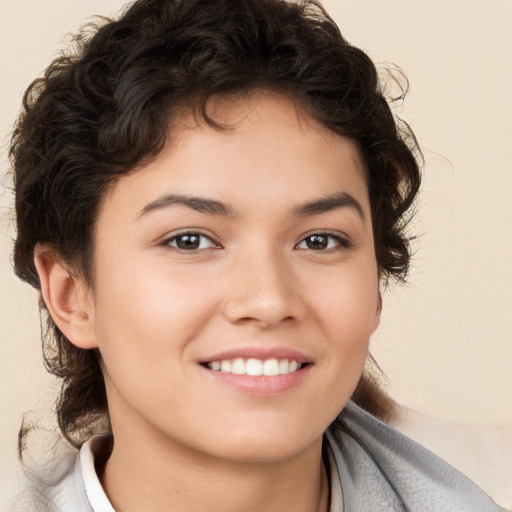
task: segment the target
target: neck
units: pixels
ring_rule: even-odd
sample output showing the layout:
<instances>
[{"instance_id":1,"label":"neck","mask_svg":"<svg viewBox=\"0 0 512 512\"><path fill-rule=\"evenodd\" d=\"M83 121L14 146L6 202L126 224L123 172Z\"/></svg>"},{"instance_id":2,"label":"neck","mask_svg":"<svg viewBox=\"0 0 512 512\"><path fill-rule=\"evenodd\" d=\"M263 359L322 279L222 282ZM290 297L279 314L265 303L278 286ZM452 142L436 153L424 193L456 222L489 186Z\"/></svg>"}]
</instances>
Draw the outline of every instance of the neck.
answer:
<instances>
[{"instance_id":1,"label":"neck","mask_svg":"<svg viewBox=\"0 0 512 512\"><path fill-rule=\"evenodd\" d=\"M143 510L154 512L176 510L222 512L240 511L251 512L293 510L297 512L327 512L329 506L327 477L322 460L322 439L318 439L314 444L284 460L265 462L248 462L219 459L167 441L138 433L133 436L123 430L115 431L114 448L105 468L103 486L117 512L133 512Z\"/></svg>"}]
</instances>

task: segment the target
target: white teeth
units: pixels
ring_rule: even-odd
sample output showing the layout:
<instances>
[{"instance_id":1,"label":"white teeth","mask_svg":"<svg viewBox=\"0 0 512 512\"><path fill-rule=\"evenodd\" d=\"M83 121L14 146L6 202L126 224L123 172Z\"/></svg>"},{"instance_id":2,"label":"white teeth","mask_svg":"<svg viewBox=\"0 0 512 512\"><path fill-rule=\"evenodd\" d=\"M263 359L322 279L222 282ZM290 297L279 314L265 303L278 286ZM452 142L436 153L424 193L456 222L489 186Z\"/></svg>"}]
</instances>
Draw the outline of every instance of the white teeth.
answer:
<instances>
[{"instance_id":1,"label":"white teeth","mask_svg":"<svg viewBox=\"0 0 512 512\"><path fill-rule=\"evenodd\" d=\"M222 360L221 363L221 371L224 372L231 373L232 366L232 362L229 360ZM213 370L213 365L212 368Z\"/></svg>"},{"instance_id":2,"label":"white teeth","mask_svg":"<svg viewBox=\"0 0 512 512\"><path fill-rule=\"evenodd\" d=\"M236 358L231 360L213 361L207 365L212 370L239 375L262 376L274 376L292 373L300 369L303 365L294 360L272 358L265 360L250 358L246 360L242 358Z\"/></svg>"},{"instance_id":3,"label":"white teeth","mask_svg":"<svg viewBox=\"0 0 512 512\"><path fill-rule=\"evenodd\" d=\"M238 358L234 360L233 360L232 364L231 373L236 374L242 375L246 373L246 369L245 362L242 358Z\"/></svg>"},{"instance_id":4,"label":"white teeth","mask_svg":"<svg viewBox=\"0 0 512 512\"><path fill-rule=\"evenodd\" d=\"M285 374L289 373L289 361L286 359L284 359L279 361L279 373L281 374Z\"/></svg>"},{"instance_id":5,"label":"white teeth","mask_svg":"<svg viewBox=\"0 0 512 512\"><path fill-rule=\"evenodd\" d=\"M279 363L277 359L270 359L263 362L263 375L268 376L272 376L279 375Z\"/></svg>"},{"instance_id":6,"label":"white teeth","mask_svg":"<svg viewBox=\"0 0 512 512\"><path fill-rule=\"evenodd\" d=\"M245 366L245 372L247 375L258 376L262 375L263 371L263 364L261 360L255 359L248 359Z\"/></svg>"}]
</instances>

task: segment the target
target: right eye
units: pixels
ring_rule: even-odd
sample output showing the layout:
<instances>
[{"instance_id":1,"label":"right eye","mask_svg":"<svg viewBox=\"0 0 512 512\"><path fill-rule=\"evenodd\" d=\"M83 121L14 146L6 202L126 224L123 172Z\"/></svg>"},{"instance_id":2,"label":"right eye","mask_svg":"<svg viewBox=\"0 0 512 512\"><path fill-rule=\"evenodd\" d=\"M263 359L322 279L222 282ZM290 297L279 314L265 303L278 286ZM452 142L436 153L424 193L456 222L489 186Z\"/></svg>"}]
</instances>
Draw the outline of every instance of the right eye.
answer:
<instances>
[{"instance_id":1,"label":"right eye","mask_svg":"<svg viewBox=\"0 0 512 512\"><path fill-rule=\"evenodd\" d=\"M201 233L188 232L175 235L165 241L164 244L175 248L181 251L192 252L198 251L215 247L218 247L210 237Z\"/></svg>"},{"instance_id":2,"label":"right eye","mask_svg":"<svg viewBox=\"0 0 512 512\"><path fill-rule=\"evenodd\" d=\"M319 232L317 233L313 233L305 237L296 247L298 249L307 249L318 252L328 252L344 250L350 248L351 244L346 238L338 234L334 234L329 232Z\"/></svg>"}]
</instances>

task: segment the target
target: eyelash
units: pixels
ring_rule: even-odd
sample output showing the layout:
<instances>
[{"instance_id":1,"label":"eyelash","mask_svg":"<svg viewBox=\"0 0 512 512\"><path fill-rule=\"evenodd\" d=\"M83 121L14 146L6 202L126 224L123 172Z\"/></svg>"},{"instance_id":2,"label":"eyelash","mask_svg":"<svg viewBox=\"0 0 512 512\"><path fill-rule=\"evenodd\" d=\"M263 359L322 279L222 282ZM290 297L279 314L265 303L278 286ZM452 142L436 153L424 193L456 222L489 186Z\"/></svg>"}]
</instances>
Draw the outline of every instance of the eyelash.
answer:
<instances>
[{"instance_id":1,"label":"eyelash","mask_svg":"<svg viewBox=\"0 0 512 512\"><path fill-rule=\"evenodd\" d=\"M210 236L200 232L196 231L185 231L174 235L166 239L162 243L162 245L169 246L174 248L182 252L188 252L192 253L207 249L216 248L220 247L218 243ZM207 240L212 244L208 247L200 247L189 250L181 248L176 245L172 245L171 243L188 236L191 237L195 237L199 238L199 243L201 246L201 240Z\"/></svg>"},{"instance_id":2,"label":"eyelash","mask_svg":"<svg viewBox=\"0 0 512 512\"><path fill-rule=\"evenodd\" d=\"M316 252L331 252L350 249L352 247L352 243L345 237L337 233L323 231L311 233L302 238L300 242L293 248L300 250L310 250ZM193 253L208 249L221 247L212 237L203 233L196 231L186 231L174 235L164 240L161 245L163 245L172 247L182 252L188 252ZM327 240L327 248L313 249L310 247L300 248L300 244L307 243L307 239L311 239L314 237L325 237ZM178 240L187 236L192 237L197 237L199 240L199 247L192 248L191 250L185 249L177 245ZM201 240L205 240L205 239L209 241L209 247L201 247ZM331 240L335 240L335 245L330 247L329 246ZM176 241L176 245L172 244Z\"/></svg>"},{"instance_id":3,"label":"eyelash","mask_svg":"<svg viewBox=\"0 0 512 512\"><path fill-rule=\"evenodd\" d=\"M302 239L295 247L297 248L308 240L314 237L324 237L328 240L330 239L335 241L335 245L324 249L313 249L309 248L299 249L300 250L311 250L315 252L330 252L346 250L351 248L352 244L350 240L336 232L336 233L325 231L311 233L302 238ZM329 244L329 240L327 243Z\"/></svg>"}]
</instances>

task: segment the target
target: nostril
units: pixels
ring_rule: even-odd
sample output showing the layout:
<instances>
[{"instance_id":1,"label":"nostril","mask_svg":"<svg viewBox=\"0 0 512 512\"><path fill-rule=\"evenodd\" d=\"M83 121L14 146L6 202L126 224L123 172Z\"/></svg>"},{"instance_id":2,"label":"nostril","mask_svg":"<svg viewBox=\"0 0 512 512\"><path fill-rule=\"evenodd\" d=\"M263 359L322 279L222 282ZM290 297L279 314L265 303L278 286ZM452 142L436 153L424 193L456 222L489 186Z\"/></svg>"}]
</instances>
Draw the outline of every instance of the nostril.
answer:
<instances>
[{"instance_id":1,"label":"nostril","mask_svg":"<svg viewBox=\"0 0 512 512\"><path fill-rule=\"evenodd\" d=\"M270 283L266 286L261 286L256 289L252 288L247 289L241 288L236 289L235 295L230 297L225 300L222 306L222 311L225 317L232 323L246 323L253 322L261 327L266 328L280 324L283 322L289 323L303 318L306 310L304 303L297 295L284 288L278 289Z\"/></svg>"}]
</instances>

